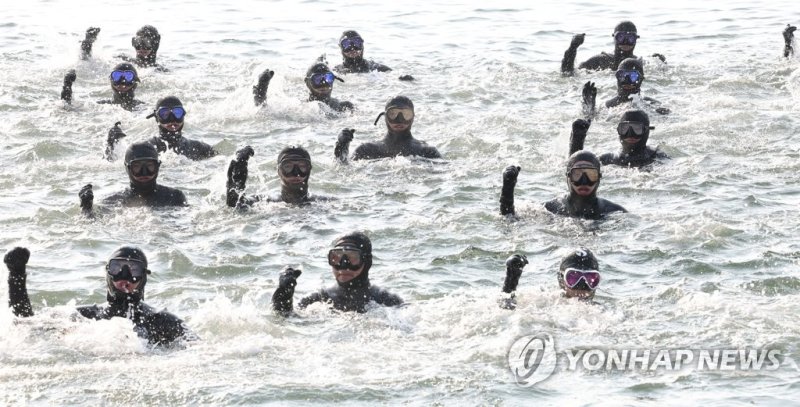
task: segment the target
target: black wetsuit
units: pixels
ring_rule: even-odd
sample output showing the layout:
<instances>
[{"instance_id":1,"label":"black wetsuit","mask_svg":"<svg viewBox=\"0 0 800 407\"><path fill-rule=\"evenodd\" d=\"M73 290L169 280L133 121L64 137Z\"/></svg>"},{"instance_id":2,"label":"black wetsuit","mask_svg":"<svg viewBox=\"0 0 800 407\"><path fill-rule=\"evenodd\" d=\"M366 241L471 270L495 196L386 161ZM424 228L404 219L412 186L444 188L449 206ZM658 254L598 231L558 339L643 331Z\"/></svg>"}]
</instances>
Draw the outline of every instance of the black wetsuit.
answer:
<instances>
[{"instance_id":1,"label":"black wetsuit","mask_svg":"<svg viewBox=\"0 0 800 407\"><path fill-rule=\"evenodd\" d=\"M118 105L124 109L130 111L135 110L137 106L144 104L145 102L135 99L135 95L133 91L121 93L114 91L113 98L111 99L98 100L97 103L100 104L111 104Z\"/></svg>"},{"instance_id":2,"label":"black wetsuit","mask_svg":"<svg viewBox=\"0 0 800 407\"><path fill-rule=\"evenodd\" d=\"M384 72L388 72L392 70L388 66L365 59L363 57L353 58L343 57L343 63L334 67L335 71L345 74L354 73L367 73L373 71Z\"/></svg>"},{"instance_id":3,"label":"black wetsuit","mask_svg":"<svg viewBox=\"0 0 800 407\"><path fill-rule=\"evenodd\" d=\"M351 111L354 109L354 105L348 101L341 101L328 95L324 96L318 95L310 91L308 100L309 102L318 101L323 103L330 107L333 110L339 112Z\"/></svg>"},{"instance_id":4,"label":"black wetsuit","mask_svg":"<svg viewBox=\"0 0 800 407\"><path fill-rule=\"evenodd\" d=\"M158 311L136 299L132 301L127 298L116 299L109 295L107 306L90 305L77 307L77 311L84 317L97 320L105 320L117 317L130 319L135 326L135 330L140 337L147 339L150 343L164 345L171 343L189 333L182 320L172 314L165 311ZM16 248L7 253L4 259L9 271L8 281L9 291L9 304L15 316L24 317L34 316L26 286L26 265L30 253L26 249Z\"/></svg>"},{"instance_id":5,"label":"black wetsuit","mask_svg":"<svg viewBox=\"0 0 800 407\"><path fill-rule=\"evenodd\" d=\"M502 289L503 293L509 294L508 296L501 299L500 304L501 308L513 310L517 306L515 294L520 278L524 268L528 263L527 258L523 255L513 255L506 260L506 275Z\"/></svg>"},{"instance_id":6,"label":"black wetsuit","mask_svg":"<svg viewBox=\"0 0 800 407\"><path fill-rule=\"evenodd\" d=\"M641 137L639 142L633 145L629 145L623 141L621 149L618 153L604 153L598 157L599 161L604 165L615 165L634 168L638 168L648 166L658 160L662 160L671 158L665 153L646 145L649 135L649 121L643 111L627 111L623 117L625 121L627 116L635 114L645 119L645 134ZM570 155L578 151L583 149L589 126L588 122L578 119L573 124L570 140Z\"/></svg>"},{"instance_id":7,"label":"black wetsuit","mask_svg":"<svg viewBox=\"0 0 800 407\"><path fill-rule=\"evenodd\" d=\"M173 151L177 154L185 156L193 160L200 160L216 156L218 154L211 145L197 140L193 140L183 137L181 131L175 132L170 132L159 125L159 130L160 136L149 139L153 144L158 145L159 140L166 141L167 148Z\"/></svg>"},{"instance_id":8,"label":"black wetsuit","mask_svg":"<svg viewBox=\"0 0 800 407\"><path fill-rule=\"evenodd\" d=\"M389 130L381 141L365 143L357 147L352 157L353 160L366 159L376 159L400 156L416 156L433 159L441 158L441 155L435 147L427 145L424 141L417 140L412 136L410 129L404 132L396 133ZM343 143L340 138L337 142L335 150L335 155L340 158L347 156L349 148L349 142Z\"/></svg>"},{"instance_id":9,"label":"black wetsuit","mask_svg":"<svg viewBox=\"0 0 800 407\"><path fill-rule=\"evenodd\" d=\"M629 51L622 51L616 44L614 54L610 54L603 52L590 58L580 64L577 68L591 70L606 70L611 69L616 70L622 60L629 58L638 58L633 54L633 50ZM561 72L564 74L572 74L574 71L575 60L578 47L583 43L583 36L574 36L569 48L565 51L561 66Z\"/></svg>"}]
</instances>

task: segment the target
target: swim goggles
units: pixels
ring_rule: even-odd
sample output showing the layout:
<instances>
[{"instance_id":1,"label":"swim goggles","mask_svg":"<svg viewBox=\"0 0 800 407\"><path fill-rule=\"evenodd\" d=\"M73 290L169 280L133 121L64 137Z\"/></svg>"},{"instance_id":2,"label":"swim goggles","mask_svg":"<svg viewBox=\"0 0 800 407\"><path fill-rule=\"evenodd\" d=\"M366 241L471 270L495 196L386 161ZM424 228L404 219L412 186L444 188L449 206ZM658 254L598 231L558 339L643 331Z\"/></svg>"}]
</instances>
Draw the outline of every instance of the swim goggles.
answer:
<instances>
[{"instance_id":1,"label":"swim goggles","mask_svg":"<svg viewBox=\"0 0 800 407\"><path fill-rule=\"evenodd\" d=\"M613 34L616 43L622 45L634 45L639 37L636 32L617 32Z\"/></svg>"},{"instance_id":2,"label":"swim goggles","mask_svg":"<svg viewBox=\"0 0 800 407\"><path fill-rule=\"evenodd\" d=\"M111 276L114 281L123 280L127 280L135 282L143 278L147 272L143 262L134 259L122 258L111 258L106 267L108 275Z\"/></svg>"},{"instance_id":3,"label":"swim goggles","mask_svg":"<svg viewBox=\"0 0 800 407\"><path fill-rule=\"evenodd\" d=\"M311 163L306 159L292 158L288 158L281 161L278 166L279 169L284 176L291 176L296 174L302 177L308 176L312 167Z\"/></svg>"},{"instance_id":4,"label":"swim goggles","mask_svg":"<svg viewBox=\"0 0 800 407\"><path fill-rule=\"evenodd\" d=\"M414 110L410 108L406 107L401 108L397 107L393 107L386 110L386 115L389 121L394 122L408 122L414 119Z\"/></svg>"},{"instance_id":5,"label":"swim goggles","mask_svg":"<svg viewBox=\"0 0 800 407\"><path fill-rule=\"evenodd\" d=\"M128 70L116 70L111 72L110 77L111 81L114 83L126 82L131 83L133 82L136 76L135 72Z\"/></svg>"},{"instance_id":6,"label":"swim goggles","mask_svg":"<svg viewBox=\"0 0 800 407\"><path fill-rule=\"evenodd\" d=\"M571 182L576 183L580 181L582 177L586 176L586 177L592 185L597 182L600 178L600 173L599 169L595 168L588 167L586 168L571 168L567 174Z\"/></svg>"},{"instance_id":7,"label":"swim goggles","mask_svg":"<svg viewBox=\"0 0 800 407\"><path fill-rule=\"evenodd\" d=\"M600 273L596 270L581 270L573 268L568 268L564 270L563 281L568 288L574 288L583 280L589 288L593 290L596 289L600 281Z\"/></svg>"},{"instance_id":8,"label":"swim goggles","mask_svg":"<svg viewBox=\"0 0 800 407\"><path fill-rule=\"evenodd\" d=\"M159 107L156 111L156 115L160 122L165 122L172 116L177 121L182 121L186 113L185 109L181 106L177 106L173 107Z\"/></svg>"},{"instance_id":9,"label":"swim goggles","mask_svg":"<svg viewBox=\"0 0 800 407\"><path fill-rule=\"evenodd\" d=\"M147 176L156 174L157 171L160 164L158 161L151 158L141 159L132 161L127 164L131 171L134 176Z\"/></svg>"},{"instance_id":10,"label":"swim goggles","mask_svg":"<svg viewBox=\"0 0 800 407\"><path fill-rule=\"evenodd\" d=\"M353 37L351 38L344 38L340 43L341 48L346 51L357 49L363 49L363 39L359 37Z\"/></svg>"},{"instance_id":11,"label":"swim goggles","mask_svg":"<svg viewBox=\"0 0 800 407\"><path fill-rule=\"evenodd\" d=\"M634 83L638 83L641 76L640 72L633 70L618 70L615 74L618 81L621 82Z\"/></svg>"},{"instance_id":12,"label":"swim goggles","mask_svg":"<svg viewBox=\"0 0 800 407\"><path fill-rule=\"evenodd\" d=\"M352 246L347 245L335 247L328 252L328 261L330 265L337 269L342 269L357 270L362 266L364 258L363 252L359 248Z\"/></svg>"},{"instance_id":13,"label":"swim goggles","mask_svg":"<svg viewBox=\"0 0 800 407\"><path fill-rule=\"evenodd\" d=\"M650 126L645 126L645 124L641 122L623 121L618 124L617 131L620 136L626 136L632 129L633 134L639 137L643 136L645 132L646 128L655 128Z\"/></svg>"},{"instance_id":14,"label":"swim goggles","mask_svg":"<svg viewBox=\"0 0 800 407\"><path fill-rule=\"evenodd\" d=\"M331 72L322 73L314 74L309 78L311 83L315 87L332 86L335 79L335 75Z\"/></svg>"}]
</instances>

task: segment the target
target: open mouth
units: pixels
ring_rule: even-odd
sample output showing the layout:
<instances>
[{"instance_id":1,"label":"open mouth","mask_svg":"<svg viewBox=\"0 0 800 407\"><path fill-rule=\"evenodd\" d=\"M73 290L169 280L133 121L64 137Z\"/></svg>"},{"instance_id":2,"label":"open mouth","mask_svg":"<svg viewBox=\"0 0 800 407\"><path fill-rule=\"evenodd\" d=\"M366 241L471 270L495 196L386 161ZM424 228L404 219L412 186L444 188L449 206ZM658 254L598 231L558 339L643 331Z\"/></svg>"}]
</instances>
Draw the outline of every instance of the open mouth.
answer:
<instances>
[{"instance_id":1,"label":"open mouth","mask_svg":"<svg viewBox=\"0 0 800 407\"><path fill-rule=\"evenodd\" d=\"M181 123L164 123L166 124L162 124L162 127L171 132L177 132L181 127Z\"/></svg>"}]
</instances>

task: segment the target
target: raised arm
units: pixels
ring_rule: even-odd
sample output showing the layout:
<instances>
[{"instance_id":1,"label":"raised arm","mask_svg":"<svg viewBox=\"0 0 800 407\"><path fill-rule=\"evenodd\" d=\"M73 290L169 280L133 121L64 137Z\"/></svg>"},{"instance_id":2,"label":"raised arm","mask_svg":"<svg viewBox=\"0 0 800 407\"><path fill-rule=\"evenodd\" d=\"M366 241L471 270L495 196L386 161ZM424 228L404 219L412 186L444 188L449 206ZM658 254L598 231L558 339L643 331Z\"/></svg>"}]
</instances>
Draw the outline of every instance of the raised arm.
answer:
<instances>
[{"instance_id":1,"label":"raised arm","mask_svg":"<svg viewBox=\"0 0 800 407\"><path fill-rule=\"evenodd\" d=\"M502 299L500 303L501 308L509 309L512 310L516 308L516 302L515 293L522 273L524 268L528 263L526 256L518 254L514 254L506 260L506 277L504 281L503 290L504 293L510 294L510 296Z\"/></svg>"},{"instance_id":2,"label":"raised arm","mask_svg":"<svg viewBox=\"0 0 800 407\"><path fill-rule=\"evenodd\" d=\"M30 257L30 251L26 248L20 247L16 247L5 254L4 260L9 272L8 278L9 298L9 306L15 315L21 317L29 317L34 315L31 305L26 286L26 266Z\"/></svg>"},{"instance_id":3,"label":"raised arm","mask_svg":"<svg viewBox=\"0 0 800 407\"><path fill-rule=\"evenodd\" d=\"M68 104L71 104L72 98L72 85L76 79L76 75L75 70L69 70L67 74L65 74L61 92L60 97L63 100Z\"/></svg>"},{"instance_id":4,"label":"raised arm","mask_svg":"<svg viewBox=\"0 0 800 407\"><path fill-rule=\"evenodd\" d=\"M578 119L573 122L572 126L572 130L570 138L570 144L569 155L571 156L575 151L583 150L584 146L585 139L592 121L588 120Z\"/></svg>"},{"instance_id":5,"label":"raised arm","mask_svg":"<svg viewBox=\"0 0 800 407\"><path fill-rule=\"evenodd\" d=\"M93 44L96 39L101 29L97 27L91 27L86 30L85 39L81 41L81 59L88 59L91 57Z\"/></svg>"},{"instance_id":6,"label":"raised arm","mask_svg":"<svg viewBox=\"0 0 800 407\"><path fill-rule=\"evenodd\" d=\"M787 26L784 30L782 34L785 42L784 53L784 57L788 57L793 54L793 49L792 45L794 36L793 34L797 27L787 24Z\"/></svg>"},{"instance_id":7,"label":"raised arm","mask_svg":"<svg viewBox=\"0 0 800 407\"><path fill-rule=\"evenodd\" d=\"M593 119L596 113L596 101L597 89L594 82L587 81L584 86L582 92L582 109L585 119L589 120Z\"/></svg>"},{"instance_id":8,"label":"raised arm","mask_svg":"<svg viewBox=\"0 0 800 407\"><path fill-rule=\"evenodd\" d=\"M288 316L293 310L293 298L295 287L297 283L296 279L302 274L301 270L288 267L279 275L279 285L272 297L272 309L283 316Z\"/></svg>"},{"instance_id":9,"label":"raised arm","mask_svg":"<svg viewBox=\"0 0 800 407\"><path fill-rule=\"evenodd\" d=\"M270 81L274 75L274 71L267 69L260 74L257 85L253 87L253 92L255 105L259 106L266 101L266 95Z\"/></svg>"},{"instance_id":10,"label":"raised arm","mask_svg":"<svg viewBox=\"0 0 800 407\"><path fill-rule=\"evenodd\" d=\"M90 218L94 218L93 207L93 199L94 197L93 192L93 188L92 184L88 184L81 188L78 195L80 199L80 206L83 214Z\"/></svg>"},{"instance_id":11,"label":"raised arm","mask_svg":"<svg viewBox=\"0 0 800 407\"><path fill-rule=\"evenodd\" d=\"M249 145L237 150L235 159L231 161L227 171L227 184L226 182L227 195L226 199L227 205L231 207L246 206L250 205L260 200L258 196L249 198L244 196L243 192L246 186L246 182L248 177L248 159L254 155L254 150Z\"/></svg>"},{"instance_id":12,"label":"raised arm","mask_svg":"<svg viewBox=\"0 0 800 407\"><path fill-rule=\"evenodd\" d=\"M342 163L347 163L348 159L349 151L349 146L353 139L354 135L355 129L346 128L341 130L336 142L334 154L338 161Z\"/></svg>"},{"instance_id":13,"label":"raised arm","mask_svg":"<svg viewBox=\"0 0 800 407\"><path fill-rule=\"evenodd\" d=\"M105 152L104 157L109 161L113 161L115 156L114 151L116 144L120 139L126 137L126 134L122 131L121 127L121 122L117 121L113 127L109 129L107 137L107 143Z\"/></svg>"},{"instance_id":14,"label":"raised arm","mask_svg":"<svg viewBox=\"0 0 800 407\"><path fill-rule=\"evenodd\" d=\"M574 71L575 60L578 47L583 44L585 38L585 34L575 34L572 39L569 48L565 51L564 56L562 60L561 67L561 73L566 76L573 75Z\"/></svg>"},{"instance_id":15,"label":"raised arm","mask_svg":"<svg viewBox=\"0 0 800 407\"><path fill-rule=\"evenodd\" d=\"M515 215L514 202L514 190L521 167L517 166L508 166L503 173L503 185L500 198L500 211L502 215Z\"/></svg>"}]
</instances>

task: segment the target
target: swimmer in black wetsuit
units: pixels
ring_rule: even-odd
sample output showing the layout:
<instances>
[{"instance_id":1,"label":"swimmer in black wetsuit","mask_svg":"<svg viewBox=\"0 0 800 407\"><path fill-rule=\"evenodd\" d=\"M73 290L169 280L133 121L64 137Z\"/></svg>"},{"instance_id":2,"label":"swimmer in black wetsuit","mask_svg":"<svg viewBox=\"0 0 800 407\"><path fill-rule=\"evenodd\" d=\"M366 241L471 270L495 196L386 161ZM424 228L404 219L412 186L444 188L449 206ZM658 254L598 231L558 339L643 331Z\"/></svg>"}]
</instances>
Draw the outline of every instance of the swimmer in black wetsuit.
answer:
<instances>
[{"instance_id":1,"label":"swimmer in black wetsuit","mask_svg":"<svg viewBox=\"0 0 800 407\"><path fill-rule=\"evenodd\" d=\"M344 80L334 75L328 67L323 57L320 57L307 71L305 79L305 83L309 90L309 102L317 101L323 103L336 112L352 111L354 107L352 103L348 101L341 101L331 96L334 81L337 80L344 82ZM274 75L273 71L267 69L260 74L258 82L253 88L254 102L258 107L266 101L266 94L270 81Z\"/></svg>"},{"instance_id":2,"label":"swimmer in black wetsuit","mask_svg":"<svg viewBox=\"0 0 800 407\"><path fill-rule=\"evenodd\" d=\"M364 49L364 39L355 31L350 30L344 32L339 40L339 44L343 58L343 63L334 67L334 70L343 74L356 73L365 73L373 71L384 72L392 71L388 66L369 60L364 59L363 55Z\"/></svg>"},{"instance_id":3,"label":"swimmer in black wetsuit","mask_svg":"<svg viewBox=\"0 0 800 407\"><path fill-rule=\"evenodd\" d=\"M794 53L793 46L794 31L796 31L797 27L787 24L787 26L784 30L782 34L785 42L784 52L783 56L787 58Z\"/></svg>"},{"instance_id":4,"label":"swimmer in black wetsuit","mask_svg":"<svg viewBox=\"0 0 800 407\"><path fill-rule=\"evenodd\" d=\"M135 99L135 91L140 81L138 74L134 66L129 63L121 63L115 66L109 77L114 99L96 101L100 104L115 104L119 105L126 110L131 111L144 102ZM70 105L73 98L72 86L76 78L76 74L74 70L70 70L65 76L61 94L61 99Z\"/></svg>"},{"instance_id":5,"label":"swimmer in black wetsuit","mask_svg":"<svg viewBox=\"0 0 800 407\"><path fill-rule=\"evenodd\" d=\"M598 55L592 57L578 66L582 69L593 70L616 69L622 61L627 58L637 58L633 53L637 41L639 37L636 26L631 21L623 21L616 26L612 35L615 43L614 52L613 56L604 52ZM571 43L564 55L561 66L561 73L567 75L572 75L574 72L574 64L578 47L584 43L585 34L577 34L572 38ZM665 61L665 57L660 54L652 54L663 62Z\"/></svg>"},{"instance_id":6,"label":"swimmer in black wetsuit","mask_svg":"<svg viewBox=\"0 0 800 407\"><path fill-rule=\"evenodd\" d=\"M151 344L168 345L181 338L192 339L193 335L178 317L165 311L157 311L143 302L145 285L147 281L147 275L151 273L147 268L147 258L140 249L124 246L114 252L106 265L107 306L92 305L80 306L76 309L83 317L96 320L105 320L117 317L130 319L134 325L134 330L139 336L148 340ZM30 255L29 249L17 247L5 253L4 261L9 271L8 281L9 293L9 306L17 317L29 317L34 315L26 286L26 268Z\"/></svg>"},{"instance_id":7,"label":"swimmer in black wetsuit","mask_svg":"<svg viewBox=\"0 0 800 407\"><path fill-rule=\"evenodd\" d=\"M596 196L601 176L601 164L595 155L588 151L582 150L576 152L570 156L567 165L566 177L569 190L569 194L561 198L554 199L544 204L545 208L553 214L588 219L601 219L607 214L619 211L628 212L621 206ZM500 200L500 208L501 214L515 216L514 201L514 190L520 169L518 166L508 166L503 173L503 185Z\"/></svg>"},{"instance_id":8,"label":"swimmer in black wetsuit","mask_svg":"<svg viewBox=\"0 0 800 407\"><path fill-rule=\"evenodd\" d=\"M166 71L168 70L156 62L161 37L157 29L150 25L145 25L139 29L134 37L132 37L131 42L136 52L136 56L133 58L123 55L117 56L126 62L135 64L139 67L145 68L154 67L159 71ZM90 27L86 32L85 38L81 43L82 59L87 59L91 57L93 43L97 38L100 28L94 27Z\"/></svg>"},{"instance_id":9,"label":"swimmer in black wetsuit","mask_svg":"<svg viewBox=\"0 0 800 407\"><path fill-rule=\"evenodd\" d=\"M576 298L587 301L591 301L600 282L599 264L596 258L590 250L585 248L580 248L562 259L557 276L559 286L563 291L563 295L568 298ZM523 268L529 263L525 255L514 254L506 260L506 276L502 292L510 295L500 300L501 308L513 310L517 306L515 294Z\"/></svg>"},{"instance_id":10,"label":"swimmer in black wetsuit","mask_svg":"<svg viewBox=\"0 0 800 407\"><path fill-rule=\"evenodd\" d=\"M154 207L177 206L187 206L186 196L180 190L160 185L156 182L161 163L158 158L158 152L155 146L149 142L140 142L129 145L125 155L125 165L130 181L130 187L103 200L103 205L121 205L127 207L145 206ZM79 191L80 204L83 213L89 217L93 216L93 196L92 184L88 184Z\"/></svg>"},{"instance_id":11,"label":"swimmer in black wetsuit","mask_svg":"<svg viewBox=\"0 0 800 407\"><path fill-rule=\"evenodd\" d=\"M641 86L645 78L643 65L641 60L632 58L628 58L621 62L616 72L617 84L617 95L604 103L607 108L611 108L624 103L628 103L632 101L634 96L637 96L657 113L664 115L671 113L669 108L658 106L662 103L657 100L646 96L641 96ZM584 85L582 95L583 111L588 120L592 118L596 115L596 96L597 90L594 83L590 81Z\"/></svg>"},{"instance_id":12,"label":"swimmer in black wetsuit","mask_svg":"<svg viewBox=\"0 0 800 407\"><path fill-rule=\"evenodd\" d=\"M277 172L281 182L281 196L269 197L258 195L247 196L243 194L248 176L248 159L254 155L254 151L249 145L236 152L236 158L230 162L227 173L227 206L247 209L259 201L274 202L282 202L295 205L302 205L315 201L326 201L332 198L317 196L310 196L308 192L308 183L312 167L309 153L302 147L293 146L284 148L278 155L277 164Z\"/></svg>"},{"instance_id":13,"label":"swimmer in black wetsuit","mask_svg":"<svg viewBox=\"0 0 800 407\"><path fill-rule=\"evenodd\" d=\"M150 140L157 146L166 142L166 146L171 150L178 154L183 155L193 160L198 160L212 157L218 154L209 144L199 141L187 139L182 134L186 112L180 100L176 97L172 96L168 96L158 101L154 110L147 118L154 117L159 126L159 136Z\"/></svg>"},{"instance_id":14,"label":"swimmer in black wetsuit","mask_svg":"<svg viewBox=\"0 0 800 407\"><path fill-rule=\"evenodd\" d=\"M328 302L335 310L346 311L366 312L367 305L372 302L386 306L398 306L403 304L402 298L397 296L370 284L368 273L372 265L372 246L370 240L363 232L353 232L338 238L328 254L328 261L331 267L338 284L305 297L299 302L298 307L302 309L316 302ZM288 316L293 310L293 297L297 279L303 271L296 269L288 268L281 273L279 280L279 285L272 297L272 306L275 311L284 316Z\"/></svg>"},{"instance_id":15,"label":"swimmer in black wetsuit","mask_svg":"<svg viewBox=\"0 0 800 407\"><path fill-rule=\"evenodd\" d=\"M628 110L621 115L617 130L621 145L620 153L606 153L599 156L599 161L604 165L612 164L627 167L640 168L651 164L657 160L670 159L665 153L647 146L650 130L654 129L650 124L648 115L643 110ZM582 119L578 119L573 122L570 143L570 154L583 149L586 136L591 122Z\"/></svg>"},{"instance_id":16,"label":"swimmer in black wetsuit","mask_svg":"<svg viewBox=\"0 0 800 407\"><path fill-rule=\"evenodd\" d=\"M413 137L410 130L415 116L413 102L405 96L398 96L391 99L386 103L385 110L376 118L375 125L384 113L387 133L382 141L362 144L358 147L353 155L352 160L386 158L400 156L417 156L434 159L442 157L436 148L428 145L423 141L418 140ZM349 153L349 145L353 138L354 129L343 129L338 137L334 152L337 159L341 162L347 162L347 157Z\"/></svg>"}]
</instances>

